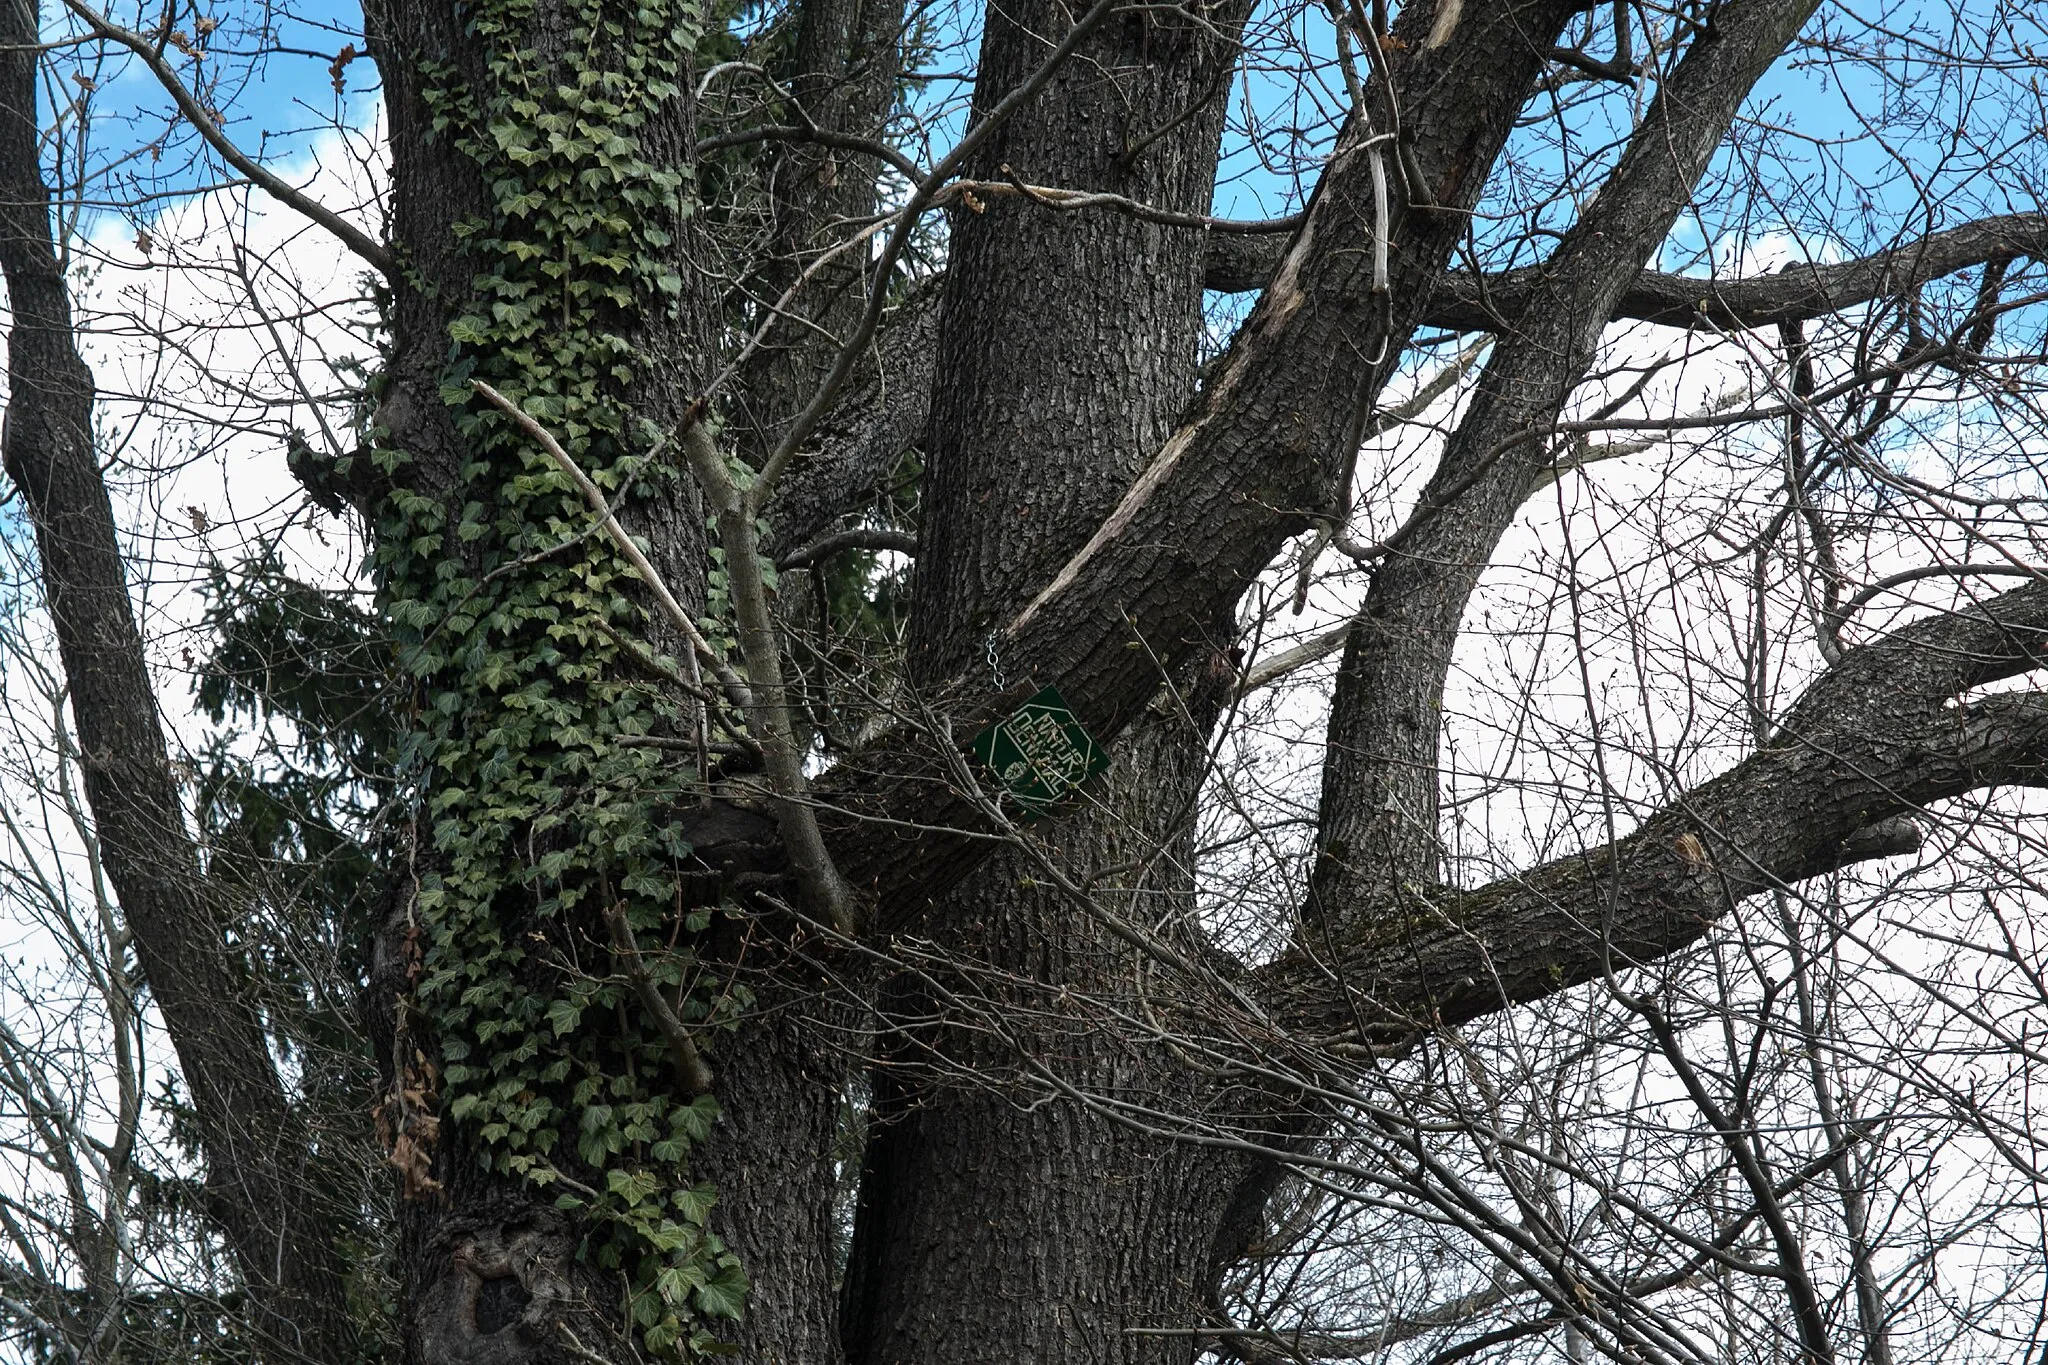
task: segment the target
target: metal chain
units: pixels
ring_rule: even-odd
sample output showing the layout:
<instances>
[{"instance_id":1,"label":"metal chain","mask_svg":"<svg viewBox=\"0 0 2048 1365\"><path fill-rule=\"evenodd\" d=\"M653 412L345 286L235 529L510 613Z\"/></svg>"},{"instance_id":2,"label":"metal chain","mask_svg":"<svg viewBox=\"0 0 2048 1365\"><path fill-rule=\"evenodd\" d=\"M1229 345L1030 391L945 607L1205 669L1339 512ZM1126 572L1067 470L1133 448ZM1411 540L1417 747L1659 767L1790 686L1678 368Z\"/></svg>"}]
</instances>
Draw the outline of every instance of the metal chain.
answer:
<instances>
[{"instance_id":1,"label":"metal chain","mask_svg":"<svg viewBox=\"0 0 2048 1365\"><path fill-rule=\"evenodd\" d=\"M996 647L996 631L992 629L986 634L984 643L986 659L994 691L1000 694L1005 688L1005 682Z\"/></svg>"}]
</instances>

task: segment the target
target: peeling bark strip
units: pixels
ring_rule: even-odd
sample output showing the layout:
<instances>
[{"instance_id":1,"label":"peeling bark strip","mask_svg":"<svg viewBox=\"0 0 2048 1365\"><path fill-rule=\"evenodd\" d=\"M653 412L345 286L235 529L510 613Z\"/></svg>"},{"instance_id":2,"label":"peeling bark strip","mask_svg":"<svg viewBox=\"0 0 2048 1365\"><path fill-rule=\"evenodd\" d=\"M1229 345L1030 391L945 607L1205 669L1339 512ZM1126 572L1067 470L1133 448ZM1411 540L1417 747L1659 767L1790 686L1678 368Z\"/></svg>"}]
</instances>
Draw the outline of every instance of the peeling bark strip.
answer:
<instances>
[{"instance_id":1,"label":"peeling bark strip","mask_svg":"<svg viewBox=\"0 0 2048 1365\"><path fill-rule=\"evenodd\" d=\"M1380 347L1371 295L1373 208L1370 165L1355 127L1344 133L1290 254L1289 283L1260 300L1208 390L1090 540L999 634L999 648L1015 670L1055 683L1105 745L1141 715L1167 673L1207 650L1228 649L1235 603L1290 535L1335 501L1372 405L1392 367L1358 363ZM1393 306L1385 353L1395 357L1426 314L1426 302L1554 41L1578 6L1570 0L1518 0L1466 15L1442 49L1422 49L1429 14L1405 10L1394 33L1405 44L1389 57L1404 108L1430 110L1414 129L1414 152L1437 210L1395 206L1389 284ZM986 853L974 837L948 832L979 827L975 806L950 792L951 762L929 735L912 734L853 757L819 784L820 798L838 807L823 818L847 881L875 901L884 927L916 912ZM927 672L925 691L964 739L995 715L984 679L970 667L945 682ZM920 544L920 575L932 547Z\"/></svg>"},{"instance_id":2,"label":"peeling bark strip","mask_svg":"<svg viewBox=\"0 0 2048 1365\"><path fill-rule=\"evenodd\" d=\"M315 1196L323 1184L308 1139L283 1090L257 1017L238 991L213 896L185 824L133 613L111 505L94 444L94 385L75 345L70 299L51 235L50 199L40 171L37 113L38 8L27 0L0 3L0 255L12 308L3 460L33 523L43 584L62 659L100 851L190 1092L199 1130L209 1206L252 1296L259 1349L279 1359L348 1360L355 1348L330 1210Z\"/></svg>"}]
</instances>

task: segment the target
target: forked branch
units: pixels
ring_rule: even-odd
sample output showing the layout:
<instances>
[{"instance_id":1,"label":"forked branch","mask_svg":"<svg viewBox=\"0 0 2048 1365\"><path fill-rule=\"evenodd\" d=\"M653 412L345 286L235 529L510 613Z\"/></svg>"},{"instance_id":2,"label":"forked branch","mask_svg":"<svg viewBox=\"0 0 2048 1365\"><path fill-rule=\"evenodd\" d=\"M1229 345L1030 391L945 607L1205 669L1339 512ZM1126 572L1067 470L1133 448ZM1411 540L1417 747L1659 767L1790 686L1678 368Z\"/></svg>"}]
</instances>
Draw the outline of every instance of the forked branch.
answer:
<instances>
[{"instance_id":1,"label":"forked branch","mask_svg":"<svg viewBox=\"0 0 2048 1365\"><path fill-rule=\"evenodd\" d=\"M601 491L547 429L490 384L472 380L472 388L506 415L562 469L599 517L620 552L647 583L664 612L716 671L734 704L742 710L760 750L782 834L800 885L813 909L843 932L851 932L855 922L851 899L832 864L808 798L808 787L790 723L788 698L751 515L743 515L744 498L700 423L692 423L683 438L687 459L716 510L748 680L744 681L714 652L658 572L616 519Z\"/></svg>"}]
</instances>

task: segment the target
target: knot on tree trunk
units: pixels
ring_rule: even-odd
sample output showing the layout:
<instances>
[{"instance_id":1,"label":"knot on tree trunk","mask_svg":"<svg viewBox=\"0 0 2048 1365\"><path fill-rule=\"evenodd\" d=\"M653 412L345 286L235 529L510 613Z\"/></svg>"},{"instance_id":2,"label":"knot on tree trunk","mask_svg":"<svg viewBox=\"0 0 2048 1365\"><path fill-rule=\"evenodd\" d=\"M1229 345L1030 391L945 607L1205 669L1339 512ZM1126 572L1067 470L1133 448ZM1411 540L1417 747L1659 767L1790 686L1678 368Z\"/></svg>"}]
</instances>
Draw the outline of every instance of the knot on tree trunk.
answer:
<instances>
[{"instance_id":1,"label":"knot on tree trunk","mask_svg":"<svg viewBox=\"0 0 2048 1365\"><path fill-rule=\"evenodd\" d=\"M605 1358L605 1347L597 1340L609 1332L575 1270L576 1231L550 1211L527 1208L502 1220L467 1218L448 1221L434 1238L435 1248L444 1254L444 1269L419 1296L413 1317L418 1358L454 1365L533 1365L579 1355Z\"/></svg>"}]
</instances>

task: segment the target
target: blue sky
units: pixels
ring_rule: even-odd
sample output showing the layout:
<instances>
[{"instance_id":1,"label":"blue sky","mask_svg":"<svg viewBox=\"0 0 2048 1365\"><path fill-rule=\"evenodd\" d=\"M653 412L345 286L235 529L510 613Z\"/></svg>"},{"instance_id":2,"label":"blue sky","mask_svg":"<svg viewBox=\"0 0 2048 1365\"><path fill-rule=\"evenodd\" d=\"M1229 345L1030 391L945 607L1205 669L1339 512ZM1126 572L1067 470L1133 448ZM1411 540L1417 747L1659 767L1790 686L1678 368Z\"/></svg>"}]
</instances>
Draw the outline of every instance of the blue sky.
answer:
<instances>
[{"instance_id":1,"label":"blue sky","mask_svg":"<svg viewBox=\"0 0 2048 1365\"><path fill-rule=\"evenodd\" d=\"M193 9L181 8L174 41L164 51L187 84L224 115L227 132L239 147L274 166L305 154L322 131L365 124L376 101L376 69L367 59L349 62L341 69L342 91L335 90L333 60L346 48L362 48L360 9L345 0L304 0L287 10L272 4L227 4L205 7L219 23L206 33ZM91 122L86 174L97 182L91 199L105 211L125 201L128 219L145 219L169 197L218 184L218 168L144 63L116 46L86 44L61 54L45 87L44 127L60 126L75 134L81 99ZM158 37L160 10L131 2L101 11L123 26ZM44 36L51 42L78 34L79 22L60 5L43 0ZM57 184L75 184L79 176L75 137L60 161L51 147L45 163Z\"/></svg>"},{"instance_id":2,"label":"blue sky","mask_svg":"<svg viewBox=\"0 0 2048 1365\"><path fill-rule=\"evenodd\" d=\"M1945 77L1933 55L1963 34L1964 45L1991 44L2010 52L2048 48L2048 18L2013 0L1966 0L1960 14L1915 0L1870 11L1830 7L1808 34L1878 25L1924 36L1922 64L1904 70L1915 86L1892 86L1874 70L1806 51L1779 65L1758 87L1746 149L1725 148L1716 173L1743 175L1756 156L1799 186L1799 202L1784 202L1781 226L1805 238L1834 235L1851 241L1891 225L1927 196L1959 214L2022 210L2042 154L2039 119L2013 118L2002 146L1960 147L1954 133L1969 102L2012 97L2017 83L1989 92L1985 79ZM188 81L202 73L237 145L274 165L304 153L323 129L365 125L376 100L374 67L366 58L347 64L337 93L330 65L337 52L362 46L360 9L348 0L307 0L286 10L270 3L218 5L201 62L170 52ZM78 50L92 89L93 164L111 179L102 201L132 199L138 217L163 196L204 187L216 172L191 131L170 118L170 104L146 69L124 53ZM1318 6L1268 7L1254 20L1255 28L1285 27L1302 55L1324 67L1303 85L1292 70L1247 69L1232 106L1269 126L1268 149L1310 160L1325 147L1341 100L1330 25ZM1220 169L1215 211L1228 217L1258 217L1291 212L1307 182L1239 142ZM1638 94L1620 86L1574 87L1577 157L1626 129ZM958 74L971 68L979 21L978 6L941 4L929 10L929 31L942 50L936 65ZM912 100L940 144L959 134L962 81L938 81ZM1684 220L1663 264L1682 269L1709 238L1763 225ZM1534 121L1515 148L1538 180L1561 172L1566 152ZM76 30L76 21L53 0L44 0L45 33L54 40ZM111 15L132 27L151 28L159 11L128 0ZM199 37L195 10L184 9L178 27L189 42ZM1598 55L1612 46L1603 18L1589 46ZM49 87L54 102L72 100L79 92L60 79ZM1891 145L1872 135L1871 122L1882 119ZM74 180L77 167L67 164L59 179Z\"/></svg>"}]
</instances>

